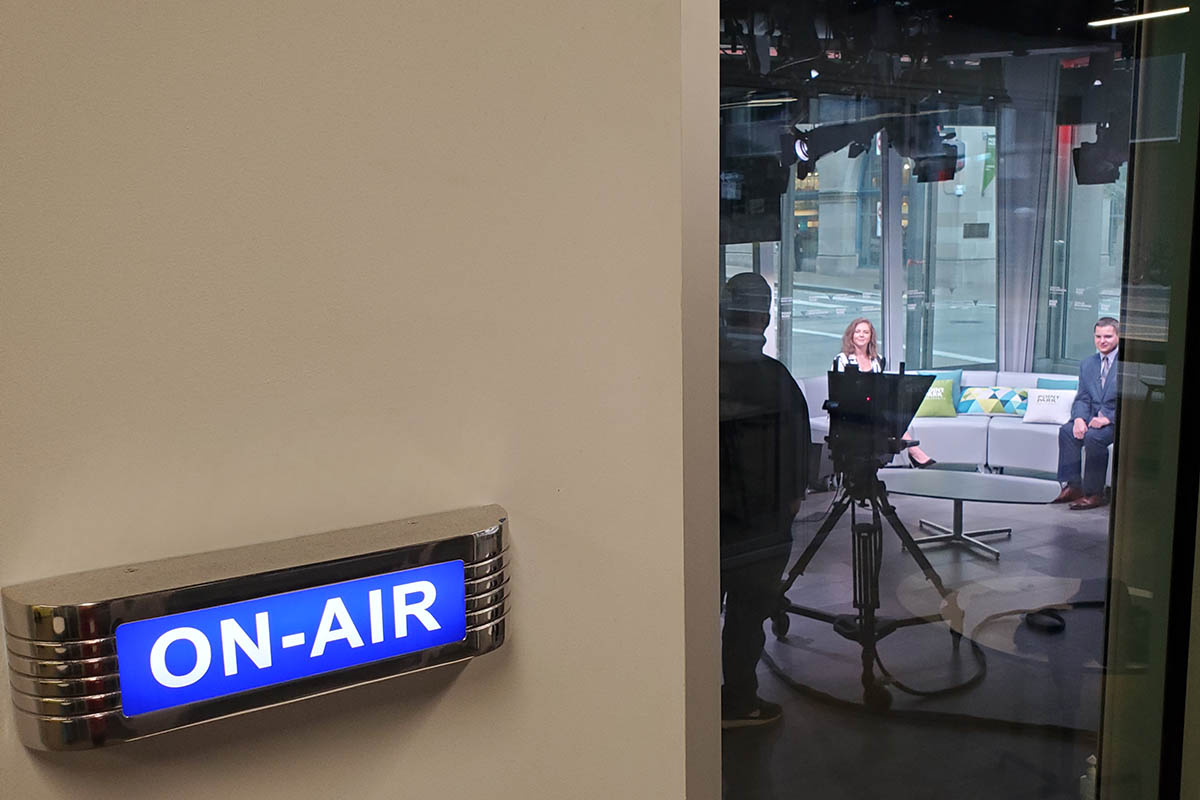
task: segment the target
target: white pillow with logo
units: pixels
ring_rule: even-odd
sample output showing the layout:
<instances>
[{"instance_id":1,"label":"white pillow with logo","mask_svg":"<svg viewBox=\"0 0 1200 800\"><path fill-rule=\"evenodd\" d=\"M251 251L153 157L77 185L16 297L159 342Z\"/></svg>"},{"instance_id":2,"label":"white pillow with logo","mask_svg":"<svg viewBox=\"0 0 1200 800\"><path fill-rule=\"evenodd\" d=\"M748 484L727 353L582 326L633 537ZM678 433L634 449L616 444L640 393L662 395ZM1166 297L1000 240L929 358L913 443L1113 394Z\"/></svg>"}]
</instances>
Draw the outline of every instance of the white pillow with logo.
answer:
<instances>
[{"instance_id":1,"label":"white pillow with logo","mask_svg":"<svg viewBox=\"0 0 1200 800\"><path fill-rule=\"evenodd\" d=\"M1076 390L1066 389L1038 389L1030 388L1028 392L1027 408L1021 422L1030 423L1051 423L1060 425L1068 421L1071 417L1071 410L1076 394Z\"/></svg>"}]
</instances>

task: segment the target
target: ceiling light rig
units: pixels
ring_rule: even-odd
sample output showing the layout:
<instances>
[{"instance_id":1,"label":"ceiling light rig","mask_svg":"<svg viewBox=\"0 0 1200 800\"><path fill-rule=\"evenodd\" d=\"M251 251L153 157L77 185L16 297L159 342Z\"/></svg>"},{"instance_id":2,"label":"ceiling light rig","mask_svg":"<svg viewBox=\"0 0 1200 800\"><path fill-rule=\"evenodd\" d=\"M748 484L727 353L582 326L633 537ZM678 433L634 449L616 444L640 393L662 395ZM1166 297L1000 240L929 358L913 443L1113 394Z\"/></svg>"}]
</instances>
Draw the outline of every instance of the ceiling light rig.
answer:
<instances>
[{"instance_id":1,"label":"ceiling light rig","mask_svg":"<svg viewBox=\"0 0 1200 800\"><path fill-rule=\"evenodd\" d=\"M849 147L848 156L854 159L868 150L871 142L880 130L887 130L889 143L902 156L912 159L914 174L919 182L951 180L960 168L963 156L961 145L952 134L944 134L933 118L936 114L917 114L887 115L851 123L823 125L800 132L793 125L780 136L780 165L784 167L796 166L798 180L802 180L814 171L819 157Z\"/></svg>"},{"instance_id":2,"label":"ceiling light rig","mask_svg":"<svg viewBox=\"0 0 1200 800\"><path fill-rule=\"evenodd\" d=\"M938 102L945 107L983 104L988 112L1009 102L1002 70L988 68L1012 54L1090 52L1103 40L1123 56L1131 52L1136 27L1125 23L1188 12L1188 6L1135 15L1137 0L1088 0L1089 16L1104 17L1091 22L1081 13L1048 9L1045 0L1013 0L1003 5L967 0L847 3L843 0L720 0L723 84L765 91L791 93L801 99L822 94L857 96L886 104L895 100L897 112L942 89Z\"/></svg>"},{"instance_id":3,"label":"ceiling light rig","mask_svg":"<svg viewBox=\"0 0 1200 800\"><path fill-rule=\"evenodd\" d=\"M1169 9L1098 20L1089 22L1088 26L1093 28L1124 24L1189 13L1191 7L1178 7Z\"/></svg>"}]
</instances>

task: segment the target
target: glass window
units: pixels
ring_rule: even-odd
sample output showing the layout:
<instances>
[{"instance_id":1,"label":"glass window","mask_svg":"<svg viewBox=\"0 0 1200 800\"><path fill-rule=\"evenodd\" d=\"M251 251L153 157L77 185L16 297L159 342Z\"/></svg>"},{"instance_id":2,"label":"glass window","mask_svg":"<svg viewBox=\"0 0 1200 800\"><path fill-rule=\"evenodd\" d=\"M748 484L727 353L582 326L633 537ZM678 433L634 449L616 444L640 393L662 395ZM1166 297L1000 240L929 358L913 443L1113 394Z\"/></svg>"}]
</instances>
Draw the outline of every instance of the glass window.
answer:
<instances>
[{"instance_id":1,"label":"glass window","mask_svg":"<svg viewBox=\"0 0 1200 800\"><path fill-rule=\"evenodd\" d=\"M723 796L740 800L782 797L1179 798L1186 753L1181 748L1200 465L1180 450L1190 382L1184 370L1200 314L1189 307L1199 130L1183 109L1200 107L1200 15L1189 12L1161 21L1088 26L1089 17L1130 13L1126 3L1002 14L987 5L833 3L722 6L722 310L720 383ZM889 364L870 375L828 372L848 322L866 317ZM897 375L899 361L937 376ZM869 330L851 348L868 358Z\"/></svg>"},{"instance_id":2,"label":"glass window","mask_svg":"<svg viewBox=\"0 0 1200 800\"><path fill-rule=\"evenodd\" d=\"M722 115L721 230L721 267L724 280L742 271L762 274L774 288L766 353L781 360L796 377L824 374L839 351L846 326L856 318L869 318L876 327L879 348L887 346L882 335L882 153L879 136L872 134L859 147L848 140L821 158L817 167L803 176L779 163L779 134L796 107L776 95L724 87ZM874 108L843 97L813 98L806 113L825 126L851 123Z\"/></svg>"},{"instance_id":3,"label":"glass window","mask_svg":"<svg viewBox=\"0 0 1200 800\"><path fill-rule=\"evenodd\" d=\"M822 157L816 168L804 178L794 180L785 208L792 208L790 225L794 241L783 271L792 275L792 348L789 366L795 375L810 376L824 374L840 349L847 324L857 318L867 318L881 331L882 246L881 157L877 135L865 149L856 148L852 158L850 145ZM882 336L878 336L880 349L885 346Z\"/></svg>"},{"instance_id":4,"label":"glass window","mask_svg":"<svg viewBox=\"0 0 1200 800\"><path fill-rule=\"evenodd\" d=\"M1059 125L1055 142L1055 162L1050 174L1051 219L1048 226L1049 246L1043 249L1042 281L1039 288L1036 351L1039 370L1075 372L1079 361L1093 353L1092 330L1096 318L1103 316L1120 318L1126 202L1125 189L1128 167L1122 163L1115 181L1101 184L1079 184L1073 165L1073 151L1084 143L1096 140L1095 125Z\"/></svg>"},{"instance_id":5,"label":"glass window","mask_svg":"<svg viewBox=\"0 0 1200 800\"><path fill-rule=\"evenodd\" d=\"M939 132L953 142L960 155L958 171L948 180L922 182L919 168L913 158L903 158L900 197L903 268L905 279L905 360L910 366L924 368L959 366L975 368L997 364L996 183L996 128L991 125L944 125Z\"/></svg>"}]
</instances>

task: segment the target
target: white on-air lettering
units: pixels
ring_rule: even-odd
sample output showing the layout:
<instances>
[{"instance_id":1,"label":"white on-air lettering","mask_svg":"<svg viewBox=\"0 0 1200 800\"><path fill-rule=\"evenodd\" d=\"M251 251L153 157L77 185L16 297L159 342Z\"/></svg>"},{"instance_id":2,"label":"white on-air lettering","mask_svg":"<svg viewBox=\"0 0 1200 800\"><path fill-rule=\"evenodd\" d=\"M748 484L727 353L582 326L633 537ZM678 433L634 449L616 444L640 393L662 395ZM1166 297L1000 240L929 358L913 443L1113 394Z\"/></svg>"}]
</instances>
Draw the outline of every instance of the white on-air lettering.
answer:
<instances>
[{"instance_id":1,"label":"white on-air lettering","mask_svg":"<svg viewBox=\"0 0 1200 800\"><path fill-rule=\"evenodd\" d=\"M436 589L433 583L426 581L419 581L393 586L393 599L395 619L395 637L400 638L407 636L407 616L415 616L428 631L440 630L441 626L428 610L436 598ZM410 606L407 602L407 595L420 593L423 598L417 603Z\"/></svg>"},{"instance_id":2,"label":"white on-air lettering","mask_svg":"<svg viewBox=\"0 0 1200 800\"><path fill-rule=\"evenodd\" d=\"M272 662L268 612L260 612L255 615L257 641L251 640L248 635L234 619L221 619L220 626L224 666L224 675L229 676L237 674L238 669L237 665L236 648L240 648L259 669L270 667Z\"/></svg>"},{"instance_id":3,"label":"white on-air lettering","mask_svg":"<svg viewBox=\"0 0 1200 800\"><path fill-rule=\"evenodd\" d=\"M310 654L310 658L323 655L326 645L331 641L347 640L352 648L362 647L364 643L342 599L338 597L333 597L326 602ZM335 620L339 628L333 629L332 625Z\"/></svg>"},{"instance_id":4,"label":"white on-air lettering","mask_svg":"<svg viewBox=\"0 0 1200 800\"><path fill-rule=\"evenodd\" d=\"M219 645L198 628L182 626L165 631L154 641L149 654L150 669L153 679L164 688L176 689L192 686L206 677L212 665L214 648ZM322 657L330 644L345 641L351 650L364 647L361 626L368 626L370 644L383 644L386 638L385 588L368 590L365 619L360 611L357 623L342 597L334 596L325 600L308 658ZM255 612L253 632L242 626L246 619L224 618L219 621L220 650L224 677L235 677L248 659L258 671L281 666L273 660L271 611ZM437 597L437 588L432 581L421 580L391 586L394 639L403 639L409 635L409 617L414 618L427 632L440 631L443 627L430 611ZM181 642L189 643L194 651L195 660L190 669L177 674L166 664L169 647ZM284 650L305 645L309 633L293 629L293 633L275 632ZM293 614L275 620L277 624L295 625ZM189 662L177 656L173 662L178 670ZM352 599L356 608L361 608L361 597Z\"/></svg>"},{"instance_id":5,"label":"white on-air lettering","mask_svg":"<svg viewBox=\"0 0 1200 800\"><path fill-rule=\"evenodd\" d=\"M153 645L150 654L151 673L157 682L167 688L182 688L195 683L201 679L207 671L211 663L211 649L209 641L201 631L190 627L183 627L170 630L160 636ZM171 672L166 665L165 658L168 647L176 641L189 641L196 650L196 662L192 670L182 675L177 675Z\"/></svg>"},{"instance_id":6,"label":"white on-air lettering","mask_svg":"<svg viewBox=\"0 0 1200 800\"><path fill-rule=\"evenodd\" d=\"M382 590L372 590L368 593L370 617L371 643L381 643L384 637L383 630Z\"/></svg>"}]
</instances>

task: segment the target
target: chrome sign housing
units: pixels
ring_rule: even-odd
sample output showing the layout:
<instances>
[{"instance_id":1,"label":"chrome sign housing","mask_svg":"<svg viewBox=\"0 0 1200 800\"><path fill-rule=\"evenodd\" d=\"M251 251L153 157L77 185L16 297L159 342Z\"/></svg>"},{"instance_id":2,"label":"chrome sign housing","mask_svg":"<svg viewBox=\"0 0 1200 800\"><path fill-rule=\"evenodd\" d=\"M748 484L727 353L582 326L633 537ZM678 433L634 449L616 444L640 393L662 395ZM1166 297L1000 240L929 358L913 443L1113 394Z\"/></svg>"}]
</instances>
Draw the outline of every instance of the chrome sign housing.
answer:
<instances>
[{"instance_id":1,"label":"chrome sign housing","mask_svg":"<svg viewBox=\"0 0 1200 800\"><path fill-rule=\"evenodd\" d=\"M4 588L2 593L9 673L19 736L27 747L46 750L86 749L138 739L179 728L473 658L503 644L508 601L506 511L493 505L194 555L73 574Z\"/></svg>"}]
</instances>

